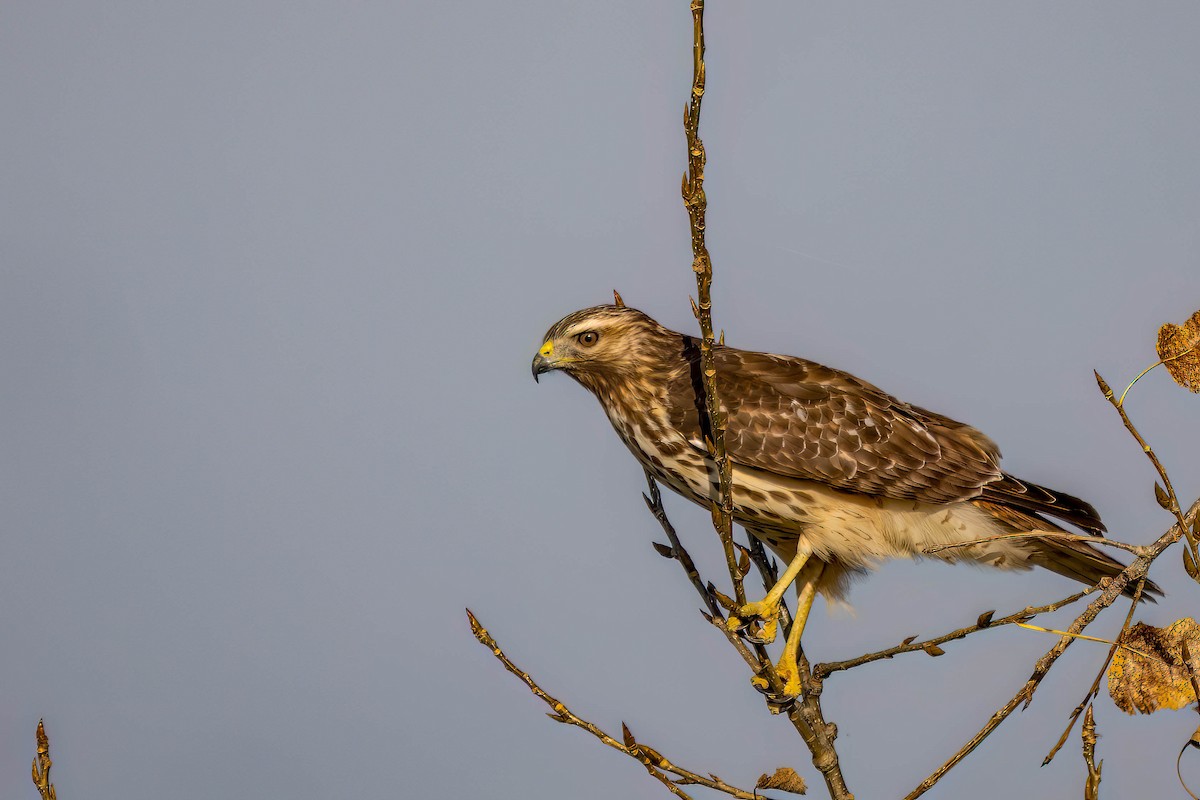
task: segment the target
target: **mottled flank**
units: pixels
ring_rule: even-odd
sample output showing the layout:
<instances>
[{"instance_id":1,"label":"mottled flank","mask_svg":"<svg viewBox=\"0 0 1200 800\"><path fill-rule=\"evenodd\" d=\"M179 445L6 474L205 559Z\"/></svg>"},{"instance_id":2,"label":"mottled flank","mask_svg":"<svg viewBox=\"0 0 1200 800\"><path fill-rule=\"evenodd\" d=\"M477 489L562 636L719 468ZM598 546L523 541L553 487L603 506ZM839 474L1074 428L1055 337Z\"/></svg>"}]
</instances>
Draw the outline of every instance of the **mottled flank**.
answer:
<instances>
[{"instance_id":1,"label":"mottled flank","mask_svg":"<svg viewBox=\"0 0 1200 800\"><path fill-rule=\"evenodd\" d=\"M745 351L719 345L714 348L719 398L727 415L726 447L733 466L734 519L784 559L789 561L802 537L825 564L819 591L838 599L844 595L850 574L867 570L885 558L923 556L927 548L1012 533L1064 531L1053 518L1099 536L1105 529L1094 507L1077 498L1014 478L1001 470L999 447L975 428L901 401L850 374L795 357ZM624 306L601 306L575 312L555 324L545 336L553 355L534 358L534 373L563 370L596 395L619 436L643 466L662 483L705 507L716 494L717 471L704 443L712 428L705 411L698 340L665 328L641 312ZM1013 569L1040 566L1088 584L1117 573L1124 567L1106 553L1086 543L1024 537L938 551L933 557Z\"/></svg>"}]
</instances>

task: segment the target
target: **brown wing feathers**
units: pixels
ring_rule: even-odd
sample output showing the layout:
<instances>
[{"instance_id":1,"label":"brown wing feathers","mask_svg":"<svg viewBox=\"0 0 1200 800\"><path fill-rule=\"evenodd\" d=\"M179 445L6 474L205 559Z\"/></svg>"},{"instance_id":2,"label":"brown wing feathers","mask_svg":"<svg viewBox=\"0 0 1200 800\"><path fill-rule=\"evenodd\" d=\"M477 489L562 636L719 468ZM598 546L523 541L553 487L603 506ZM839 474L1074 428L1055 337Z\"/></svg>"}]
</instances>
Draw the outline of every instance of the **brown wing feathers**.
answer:
<instances>
[{"instance_id":1,"label":"brown wing feathers","mask_svg":"<svg viewBox=\"0 0 1200 800\"><path fill-rule=\"evenodd\" d=\"M1023 481L1005 473L1000 480L983 487L981 498L991 502L1060 519L1095 535L1100 535L1107 530L1094 507L1081 499L1065 493L1053 491L1039 485Z\"/></svg>"},{"instance_id":2,"label":"brown wing feathers","mask_svg":"<svg viewBox=\"0 0 1200 800\"><path fill-rule=\"evenodd\" d=\"M718 368L723 398L737 398L729 412L727 447L735 462L789 476L824 481L843 490L937 504L979 498L990 503L1059 519L1097 535L1106 530L1094 507L1079 498L1018 479L999 470L1000 449L978 430L939 414L904 403L849 374L796 358L717 348Z\"/></svg>"},{"instance_id":3,"label":"brown wing feathers","mask_svg":"<svg viewBox=\"0 0 1200 800\"><path fill-rule=\"evenodd\" d=\"M719 389L728 414L726 446L735 463L801 479L821 481L844 491L940 504L976 498L984 486L1001 478L998 447L976 430L946 419L927 415L851 375L801 359L717 347L716 352ZM689 433L702 431L701 417L690 372L678 375L670 385L672 425Z\"/></svg>"},{"instance_id":4,"label":"brown wing feathers","mask_svg":"<svg viewBox=\"0 0 1200 800\"><path fill-rule=\"evenodd\" d=\"M938 504L971 500L1017 532L1062 529L1042 516L1056 518L1100 537L1106 529L1094 507L1077 497L1018 479L999 470L1000 449L980 431L934 412L902 402L849 374L800 359L718 347L716 353L721 395L728 414L726 445L734 463L801 479L822 481L845 491ZM1045 539L1031 545L1030 562L1089 584L1119 572L1124 566L1109 555L1083 543ZM700 410L695 400L673 403L673 423L683 430L700 431ZM672 387L694 398L694 385ZM1147 582L1147 593L1162 594L1155 584Z\"/></svg>"}]
</instances>

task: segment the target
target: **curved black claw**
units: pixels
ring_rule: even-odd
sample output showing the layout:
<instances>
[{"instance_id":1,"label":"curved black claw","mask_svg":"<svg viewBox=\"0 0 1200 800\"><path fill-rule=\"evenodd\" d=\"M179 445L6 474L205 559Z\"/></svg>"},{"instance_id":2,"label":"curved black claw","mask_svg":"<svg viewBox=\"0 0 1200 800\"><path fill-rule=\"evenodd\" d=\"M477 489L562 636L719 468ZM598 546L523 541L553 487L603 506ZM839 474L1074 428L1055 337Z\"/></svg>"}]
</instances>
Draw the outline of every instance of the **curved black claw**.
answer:
<instances>
[{"instance_id":1,"label":"curved black claw","mask_svg":"<svg viewBox=\"0 0 1200 800\"><path fill-rule=\"evenodd\" d=\"M759 645L764 645L771 644L775 639L775 635L767 635L762 621L752 618L742 625L738 630L739 634L749 643ZM759 623L756 628L752 627L755 623Z\"/></svg>"},{"instance_id":2,"label":"curved black claw","mask_svg":"<svg viewBox=\"0 0 1200 800\"><path fill-rule=\"evenodd\" d=\"M762 695L767 703L771 713L776 714L790 709L796 702L800 698L773 692L764 678L762 681L755 680L751 682L754 689Z\"/></svg>"},{"instance_id":3,"label":"curved black claw","mask_svg":"<svg viewBox=\"0 0 1200 800\"><path fill-rule=\"evenodd\" d=\"M739 616L731 615L726 621L727 630L735 631L747 641L753 644L760 645L770 644L776 639L778 632L778 618L765 619L756 615Z\"/></svg>"}]
</instances>

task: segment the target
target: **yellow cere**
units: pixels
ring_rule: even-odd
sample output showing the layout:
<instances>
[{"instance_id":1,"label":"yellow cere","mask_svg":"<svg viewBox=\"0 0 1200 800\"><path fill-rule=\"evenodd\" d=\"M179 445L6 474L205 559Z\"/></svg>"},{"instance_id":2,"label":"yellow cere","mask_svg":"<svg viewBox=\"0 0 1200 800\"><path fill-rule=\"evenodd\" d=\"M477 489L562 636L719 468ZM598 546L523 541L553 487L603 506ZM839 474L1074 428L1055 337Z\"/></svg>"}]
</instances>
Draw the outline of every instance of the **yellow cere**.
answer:
<instances>
[{"instance_id":1,"label":"yellow cere","mask_svg":"<svg viewBox=\"0 0 1200 800\"><path fill-rule=\"evenodd\" d=\"M544 357L547 357L553 354L553 343L551 340L547 340L544 344L539 350L539 354Z\"/></svg>"}]
</instances>

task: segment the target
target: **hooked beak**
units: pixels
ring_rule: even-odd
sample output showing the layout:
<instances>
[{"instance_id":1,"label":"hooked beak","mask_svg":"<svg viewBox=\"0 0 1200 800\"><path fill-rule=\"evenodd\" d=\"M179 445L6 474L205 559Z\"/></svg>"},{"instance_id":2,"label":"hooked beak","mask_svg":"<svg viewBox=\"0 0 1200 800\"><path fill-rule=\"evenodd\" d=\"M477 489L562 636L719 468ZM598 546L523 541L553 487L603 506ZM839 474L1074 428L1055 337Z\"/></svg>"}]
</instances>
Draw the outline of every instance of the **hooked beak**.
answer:
<instances>
[{"instance_id":1,"label":"hooked beak","mask_svg":"<svg viewBox=\"0 0 1200 800\"><path fill-rule=\"evenodd\" d=\"M532 365L532 372L535 382L539 382L539 375L552 370L556 368L552 362L540 353L533 358Z\"/></svg>"},{"instance_id":2,"label":"hooked beak","mask_svg":"<svg viewBox=\"0 0 1200 800\"><path fill-rule=\"evenodd\" d=\"M559 362L553 358L554 352L553 340L547 340L539 350L533 359L532 364L532 372L536 383L541 374L559 368Z\"/></svg>"}]
</instances>

